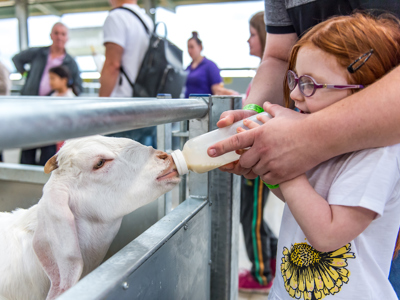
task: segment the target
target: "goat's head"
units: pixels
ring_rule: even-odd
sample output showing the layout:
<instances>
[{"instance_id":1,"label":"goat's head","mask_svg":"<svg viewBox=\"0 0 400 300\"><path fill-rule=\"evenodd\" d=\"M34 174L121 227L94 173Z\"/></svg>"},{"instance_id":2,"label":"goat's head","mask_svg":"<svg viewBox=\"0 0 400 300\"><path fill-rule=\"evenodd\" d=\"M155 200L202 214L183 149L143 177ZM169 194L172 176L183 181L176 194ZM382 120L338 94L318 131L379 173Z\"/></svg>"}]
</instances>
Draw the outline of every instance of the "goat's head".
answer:
<instances>
[{"instance_id":1,"label":"goat's head","mask_svg":"<svg viewBox=\"0 0 400 300\"><path fill-rule=\"evenodd\" d=\"M33 247L36 254L51 282L51 286L47 299L53 299L77 282L81 276L84 268L83 255L80 250L84 224L102 223L111 224L137 208L153 201L166 192L172 189L180 180L171 157L164 152L155 150L151 147L146 147L130 139L95 136L90 137L68 140L57 154L46 163L45 172L52 172L51 177L44 187L43 196L39 202L37 213L38 222L33 241Z\"/></svg>"},{"instance_id":2,"label":"goat's head","mask_svg":"<svg viewBox=\"0 0 400 300\"><path fill-rule=\"evenodd\" d=\"M151 147L147 147L129 139L97 136L68 140L59 152L45 167L46 171L54 169L52 173L53 184L67 186L70 196L70 205L74 212L82 217L87 217L105 219L122 217L141 206L153 201L166 192L172 189L180 180L171 156L161 151L155 150Z\"/></svg>"}]
</instances>

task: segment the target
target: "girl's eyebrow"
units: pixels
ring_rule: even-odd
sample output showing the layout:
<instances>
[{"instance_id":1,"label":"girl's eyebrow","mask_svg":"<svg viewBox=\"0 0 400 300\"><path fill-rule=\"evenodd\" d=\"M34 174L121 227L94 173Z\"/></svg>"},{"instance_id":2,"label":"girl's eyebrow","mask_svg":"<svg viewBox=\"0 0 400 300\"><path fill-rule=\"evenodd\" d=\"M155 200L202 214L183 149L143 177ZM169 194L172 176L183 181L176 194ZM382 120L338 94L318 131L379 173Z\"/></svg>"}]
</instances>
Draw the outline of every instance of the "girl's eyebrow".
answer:
<instances>
[{"instance_id":1,"label":"girl's eyebrow","mask_svg":"<svg viewBox=\"0 0 400 300\"><path fill-rule=\"evenodd\" d=\"M312 72L306 72L302 74L298 74L297 71L293 70L296 74L299 77L305 75L307 75L311 77L318 83L320 83L319 81L321 81L319 80L324 81L326 80L322 80L321 79L320 76L319 76ZM324 82L320 82L322 83Z\"/></svg>"}]
</instances>

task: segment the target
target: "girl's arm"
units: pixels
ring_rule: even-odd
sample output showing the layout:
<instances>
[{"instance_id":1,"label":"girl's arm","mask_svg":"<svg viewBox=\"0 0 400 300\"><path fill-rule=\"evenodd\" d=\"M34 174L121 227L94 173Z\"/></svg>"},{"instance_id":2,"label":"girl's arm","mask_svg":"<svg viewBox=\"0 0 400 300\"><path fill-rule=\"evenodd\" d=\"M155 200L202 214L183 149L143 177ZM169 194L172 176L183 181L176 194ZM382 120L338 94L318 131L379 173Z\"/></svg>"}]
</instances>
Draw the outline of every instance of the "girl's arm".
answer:
<instances>
[{"instance_id":1,"label":"girl's arm","mask_svg":"<svg viewBox=\"0 0 400 300\"><path fill-rule=\"evenodd\" d=\"M272 189L270 189L271 192L283 202L286 202L281 190L279 186L278 188Z\"/></svg>"},{"instance_id":2,"label":"girl's arm","mask_svg":"<svg viewBox=\"0 0 400 300\"><path fill-rule=\"evenodd\" d=\"M304 174L294 179L280 184L280 188L288 206L292 214L301 228L311 245L318 251L325 252L336 250L351 241L364 231L377 215L375 212L361 207L356 207L335 205L331 205L314 190Z\"/></svg>"}]
</instances>

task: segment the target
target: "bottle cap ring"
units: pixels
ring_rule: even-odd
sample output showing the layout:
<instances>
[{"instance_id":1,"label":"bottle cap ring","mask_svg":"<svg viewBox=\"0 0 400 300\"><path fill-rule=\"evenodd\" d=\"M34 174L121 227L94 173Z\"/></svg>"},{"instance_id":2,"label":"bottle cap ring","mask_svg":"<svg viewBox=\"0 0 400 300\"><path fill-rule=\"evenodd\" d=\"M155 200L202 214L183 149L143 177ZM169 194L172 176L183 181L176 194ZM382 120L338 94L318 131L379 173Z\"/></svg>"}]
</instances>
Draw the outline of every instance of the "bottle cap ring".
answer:
<instances>
[{"instance_id":1,"label":"bottle cap ring","mask_svg":"<svg viewBox=\"0 0 400 300\"><path fill-rule=\"evenodd\" d=\"M172 152L171 155L177 168L179 175L184 175L188 173L189 171L189 170L182 152L181 150L176 150Z\"/></svg>"}]
</instances>

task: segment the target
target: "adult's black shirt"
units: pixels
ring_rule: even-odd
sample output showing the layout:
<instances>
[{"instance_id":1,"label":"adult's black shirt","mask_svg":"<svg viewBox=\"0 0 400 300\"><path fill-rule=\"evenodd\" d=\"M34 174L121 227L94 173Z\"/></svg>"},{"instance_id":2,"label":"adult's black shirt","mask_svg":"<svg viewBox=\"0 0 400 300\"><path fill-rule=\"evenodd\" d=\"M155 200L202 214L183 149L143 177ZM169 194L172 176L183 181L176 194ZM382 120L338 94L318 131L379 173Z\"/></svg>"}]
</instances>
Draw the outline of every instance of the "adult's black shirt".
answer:
<instances>
[{"instance_id":1,"label":"adult's black shirt","mask_svg":"<svg viewBox=\"0 0 400 300\"><path fill-rule=\"evenodd\" d=\"M385 12L389 12L400 18L400 0L265 0L265 21L267 33L276 34L296 33L299 37L310 28L323 21L333 16L342 15L348 15L357 10L362 11L366 10L373 14L380 14Z\"/></svg>"}]
</instances>

